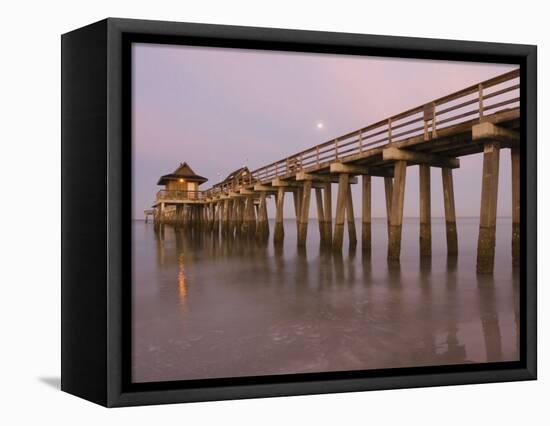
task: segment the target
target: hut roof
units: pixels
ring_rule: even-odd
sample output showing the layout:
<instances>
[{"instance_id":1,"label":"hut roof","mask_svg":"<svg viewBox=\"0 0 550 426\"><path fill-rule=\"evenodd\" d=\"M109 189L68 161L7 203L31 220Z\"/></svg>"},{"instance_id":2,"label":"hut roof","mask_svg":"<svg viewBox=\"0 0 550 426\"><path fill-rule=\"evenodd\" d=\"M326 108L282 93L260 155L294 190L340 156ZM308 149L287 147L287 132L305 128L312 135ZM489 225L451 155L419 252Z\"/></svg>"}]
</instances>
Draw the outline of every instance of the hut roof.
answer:
<instances>
[{"instance_id":1,"label":"hut roof","mask_svg":"<svg viewBox=\"0 0 550 426\"><path fill-rule=\"evenodd\" d=\"M218 186L232 181L241 177L249 174L250 172L248 168L249 167L244 166L232 172L222 181L216 184L215 186Z\"/></svg>"},{"instance_id":2,"label":"hut roof","mask_svg":"<svg viewBox=\"0 0 550 426\"><path fill-rule=\"evenodd\" d=\"M197 182L200 184L205 182L209 179L196 174L188 164L185 162L180 164L178 167L173 173L161 176L157 184L160 185L166 185L170 181L184 179L188 181L192 181Z\"/></svg>"}]
</instances>

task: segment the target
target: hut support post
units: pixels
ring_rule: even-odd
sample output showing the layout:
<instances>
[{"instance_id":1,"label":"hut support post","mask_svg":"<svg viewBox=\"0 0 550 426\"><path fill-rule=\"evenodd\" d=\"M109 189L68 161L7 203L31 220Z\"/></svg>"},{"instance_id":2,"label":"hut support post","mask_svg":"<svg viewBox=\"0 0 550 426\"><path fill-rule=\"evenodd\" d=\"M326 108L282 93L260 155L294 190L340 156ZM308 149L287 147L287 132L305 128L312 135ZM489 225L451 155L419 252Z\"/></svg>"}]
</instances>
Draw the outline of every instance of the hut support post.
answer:
<instances>
[{"instance_id":1,"label":"hut support post","mask_svg":"<svg viewBox=\"0 0 550 426\"><path fill-rule=\"evenodd\" d=\"M420 232L419 236L420 252L420 256L427 257L431 256L432 252L431 218L431 193L430 170L430 166L426 164L419 164L419 200Z\"/></svg>"},{"instance_id":2,"label":"hut support post","mask_svg":"<svg viewBox=\"0 0 550 426\"><path fill-rule=\"evenodd\" d=\"M396 261L400 260L403 212L407 162L402 160L400 160L395 162L394 179L394 184L392 192L392 197L390 217L388 253L388 259Z\"/></svg>"},{"instance_id":3,"label":"hut support post","mask_svg":"<svg viewBox=\"0 0 550 426\"><path fill-rule=\"evenodd\" d=\"M500 147L498 142L487 142L484 147L483 171L481 199L480 225L478 241L477 264L477 273L492 273L494 266L495 242L496 221L497 207L498 184Z\"/></svg>"},{"instance_id":4,"label":"hut support post","mask_svg":"<svg viewBox=\"0 0 550 426\"><path fill-rule=\"evenodd\" d=\"M362 251L367 252L371 250L371 176L367 175L363 175L362 178Z\"/></svg>"},{"instance_id":5,"label":"hut support post","mask_svg":"<svg viewBox=\"0 0 550 426\"><path fill-rule=\"evenodd\" d=\"M338 190L336 210L335 228L334 231L333 248L336 250L341 250L343 245L343 237L345 216L346 204L348 195L349 187L349 175L346 173L340 173L339 176Z\"/></svg>"},{"instance_id":6,"label":"hut support post","mask_svg":"<svg viewBox=\"0 0 550 426\"><path fill-rule=\"evenodd\" d=\"M160 219L160 223L164 223L165 221L165 205L162 201L160 204L160 213L159 215Z\"/></svg>"},{"instance_id":7,"label":"hut support post","mask_svg":"<svg viewBox=\"0 0 550 426\"><path fill-rule=\"evenodd\" d=\"M449 256L457 256L458 250L455 204L454 197L454 191L452 169L448 168L442 168L443 191L444 195L444 204L446 228L447 252Z\"/></svg>"},{"instance_id":8,"label":"hut support post","mask_svg":"<svg viewBox=\"0 0 550 426\"><path fill-rule=\"evenodd\" d=\"M513 147L511 150L512 185L512 252L513 266L519 266L520 262L520 152L519 147Z\"/></svg>"},{"instance_id":9,"label":"hut support post","mask_svg":"<svg viewBox=\"0 0 550 426\"><path fill-rule=\"evenodd\" d=\"M302 201L300 204L300 210L298 232L298 246L304 246L306 245L309 215L310 202L311 194L312 182L308 180L304 182L302 190Z\"/></svg>"},{"instance_id":10,"label":"hut support post","mask_svg":"<svg viewBox=\"0 0 550 426\"><path fill-rule=\"evenodd\" d=\"M176 206L176 223L179 227L180 226L183 224L183 208L184 206L180 204Z\"/></svg>"}]
</instances>

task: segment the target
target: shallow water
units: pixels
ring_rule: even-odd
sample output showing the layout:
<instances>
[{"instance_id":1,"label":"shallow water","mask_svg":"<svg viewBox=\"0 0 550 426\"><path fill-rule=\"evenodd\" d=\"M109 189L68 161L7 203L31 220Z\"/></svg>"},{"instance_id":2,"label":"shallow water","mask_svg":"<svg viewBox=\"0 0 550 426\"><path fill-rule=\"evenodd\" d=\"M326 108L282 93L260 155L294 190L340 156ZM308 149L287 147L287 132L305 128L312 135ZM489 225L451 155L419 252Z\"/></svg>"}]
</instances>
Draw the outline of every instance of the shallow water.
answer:
<instances>
[{"instance_id":1,"label":"shallow water","mask_svg":"<svg viewBox=\"0 0 550 426\"><path fill-rule=\"evenodd\" d=\"M162 232L156 233L151 222L133 221L133 382L140 382L350 370L505 361L517 360L519 356L519 273L511 267L511 219L499 217L497 225L497 245L494 276L477 275L475 271L478 218L458 218L459 255L455 258L446 258L444 219L432 219L433 258L421 261L418 254L418 218L404 220L401 264L388 264L386 257L386 219L372 219L372 255L363 256L360 241L355 251L344 250L341 256L320 249L317 222L310 220L307 249L299 251L296 246L296 223L285 219L285 242L283 248L275 249L271 240L263 246L249 241L216 238L211 234L194 235L166 226ZM357 221L359 236L361 223Z\"/></svg>"}]
</instances>

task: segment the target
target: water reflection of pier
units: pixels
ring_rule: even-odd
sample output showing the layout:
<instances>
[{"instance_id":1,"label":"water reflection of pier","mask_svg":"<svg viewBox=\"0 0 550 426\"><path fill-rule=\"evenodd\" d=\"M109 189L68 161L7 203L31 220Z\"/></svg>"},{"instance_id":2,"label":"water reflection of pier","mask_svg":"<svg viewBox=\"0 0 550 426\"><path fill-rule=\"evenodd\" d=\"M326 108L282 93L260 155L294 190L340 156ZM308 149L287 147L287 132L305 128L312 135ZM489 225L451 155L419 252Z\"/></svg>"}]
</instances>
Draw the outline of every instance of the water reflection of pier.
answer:
<instances>
[{"instance_id":1,"label":"water reflection of pier","mask_svg":"<svg viewBox=\"0 0 550 426\"><path fill-rule=\"evenodd\" d=\"M417 271L403 273L399 263L373 264L371 255L357 255L353 249L346 255L322 246L315 250L278 245L274 246L253 239L223 238L214 233L206 233L180 227L162 226L155 232L159 265L164 269L173 267L176 272L174 298L193 307L193 279L189 278L188 271L196 272L213 264L239 265L247 272L241 279L251 285L291 294L286 305L276 309L283 309L290 321L305 322L312 335L320 337L308 340L308 345L317 345L326 366L337 365L344 356L350 368L363 368L367 365L373 365L377 368L417 365L438 365L473 362L496 362L510 359L510 353L503 350L502 326L499 322L498 294L491 275L483 275L467 295L460 289L457 257L448 257L445 264L433 267L431 258L426 258L419 262ZM514 290L515 336L508 336L508 347L512 344L519 350L517 337L519 333L516 292ZM281 334L283 325L272 325ZM328 345L335 350L326 352Z\"/></svg>"}]
</instances>

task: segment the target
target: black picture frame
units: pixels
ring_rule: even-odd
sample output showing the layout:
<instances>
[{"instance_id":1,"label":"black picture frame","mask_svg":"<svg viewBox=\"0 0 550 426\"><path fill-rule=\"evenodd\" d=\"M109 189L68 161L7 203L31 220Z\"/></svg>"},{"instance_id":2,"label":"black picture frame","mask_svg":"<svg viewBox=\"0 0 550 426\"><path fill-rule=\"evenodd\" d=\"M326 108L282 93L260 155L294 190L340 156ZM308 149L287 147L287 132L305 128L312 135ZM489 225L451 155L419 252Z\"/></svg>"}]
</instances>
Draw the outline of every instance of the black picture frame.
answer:
<instances>
[{"instance_id":1,"label":"black picture frame","mask_svg":"<svg viewBox=\"0 0 550 426\"><path fill-rule=\"evenodd\" d=\"M63 35L62 40L62 349L62 390L106 407L338 392L495 382L536 379L536 330L537 202L536 198L537 138L537 46L524 45L352 34L109 18ZM520 68L521 116L521 231L520 361L466 365L401 368L381 370L131 384L129 380L130 267L131 128L130 123L130 43L145 42L359 55L519 64Z\"/></svg>"}]
</instances>

